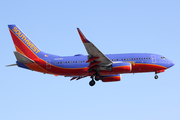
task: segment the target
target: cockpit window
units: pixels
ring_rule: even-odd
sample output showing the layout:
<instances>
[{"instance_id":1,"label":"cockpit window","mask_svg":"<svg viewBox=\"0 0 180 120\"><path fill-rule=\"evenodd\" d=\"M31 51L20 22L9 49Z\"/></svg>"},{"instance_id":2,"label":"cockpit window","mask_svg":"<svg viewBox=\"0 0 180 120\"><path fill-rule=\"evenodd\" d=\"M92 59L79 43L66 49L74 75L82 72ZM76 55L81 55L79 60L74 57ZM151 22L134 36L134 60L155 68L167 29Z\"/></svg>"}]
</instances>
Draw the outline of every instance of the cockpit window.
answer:
<instances>
[{"instance_id":1,"label":"cockpit window","mask_svg":"<svg viewBox=\"0 0 180 120\"><path fill-rule=\"evenodd\" d=\"M165 57L161 57L161 59L167 59Z\"/></svg>"}]
</instances>

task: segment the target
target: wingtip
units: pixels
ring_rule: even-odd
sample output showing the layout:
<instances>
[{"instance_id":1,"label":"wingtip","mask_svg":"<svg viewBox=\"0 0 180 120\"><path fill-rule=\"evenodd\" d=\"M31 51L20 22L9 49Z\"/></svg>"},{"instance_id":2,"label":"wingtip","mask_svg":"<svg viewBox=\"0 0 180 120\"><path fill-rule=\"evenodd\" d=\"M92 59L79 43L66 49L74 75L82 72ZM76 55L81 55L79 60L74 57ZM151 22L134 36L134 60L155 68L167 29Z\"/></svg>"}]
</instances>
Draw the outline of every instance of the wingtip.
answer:
<instances>
[{"instance_id":1,"label":"wingtip","mask_svg":"<svg viewBox=\"0 0 180 120\"><path fill-rule=\"evenodd\" d=\"M81 30L77 27L77 30L79 34Z\"/></svg>"},{"instance_id":2,"label":"wingtip","mask_svg":"<svg viewBox=\"0 0 180 120\"><path fill-rule=\"evenodd\" d=\"M89 43L89 42L85 36L79 28L77 28L78 32L83 43Z\"/></svg>"}]
</instances>

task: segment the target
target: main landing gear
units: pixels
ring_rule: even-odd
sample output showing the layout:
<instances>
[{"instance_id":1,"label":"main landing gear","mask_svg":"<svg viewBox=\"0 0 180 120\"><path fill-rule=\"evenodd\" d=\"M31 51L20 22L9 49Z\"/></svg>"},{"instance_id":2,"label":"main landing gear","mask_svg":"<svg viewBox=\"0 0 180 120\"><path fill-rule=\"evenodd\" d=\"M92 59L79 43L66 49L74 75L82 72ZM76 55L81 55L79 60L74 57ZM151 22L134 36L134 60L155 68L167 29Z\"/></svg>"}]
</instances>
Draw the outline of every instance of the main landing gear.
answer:
<instances>
[{"instance_id":1,"label":"main landing gear","mask_svg":"<svg viewBox=\"0 0 180 120\"><path fill-rule=\"evenodd\" d=\"M90 86L94 86L95 84L95 82L92 75L91 77L92 79L89 83Z\"/></svg>"},{"instance_id":2,"label":"main landing gear","mask_svg":"<svg viewBox=\"0 0 180 120\"><path fill-rule=\"evenodd\" d=\"M91 78L92 79L89 83L90 86L94 86L96 82L94 82L96 81L94 80L99 81L101 78L99 74L96 74L95 76L95 80L94 79L92 75Z\"/></svg>"},{"instance_id":3,"label":"main landing gear","mask_svg":"<svg viewBox=\"0 0 180 120\"><path fill-rule=\"evenodd\" d=\"M95 78L96 81L99 81L100 79L100 75L96 75Z\"/></svg>"}]
</instances>

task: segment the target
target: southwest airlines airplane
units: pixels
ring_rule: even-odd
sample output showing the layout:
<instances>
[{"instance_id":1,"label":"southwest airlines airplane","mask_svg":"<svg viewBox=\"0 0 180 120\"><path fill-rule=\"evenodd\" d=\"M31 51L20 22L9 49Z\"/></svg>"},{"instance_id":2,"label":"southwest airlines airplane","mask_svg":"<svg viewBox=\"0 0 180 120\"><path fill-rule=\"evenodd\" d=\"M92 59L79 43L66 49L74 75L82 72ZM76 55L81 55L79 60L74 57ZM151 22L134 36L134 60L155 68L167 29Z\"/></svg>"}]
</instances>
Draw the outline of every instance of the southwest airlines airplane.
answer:
<instances>
[{"instance_id":1,"label":"southwest airlines airplane","mask_svg":"<svg viewBox=\"0 0 180 120\"><path fill-rule=\"evenodd\" d=\"M50 74L57 76L59 75L67 77L72 77L71 80L78 80L82 78L90 76L91 80L89 83L90 87L95 85L95 81L102 80L102 82L106 82L121 81L121 74L128 73L136 73L151 72L155 72L155 79L158 79L157 73L160 73L173 66L175 63L170 60L165 58L164 56L155 54L145 53L140 53L118 54L104 54L91 42L86 38L79 28L77 28L78 32L83 43L87 51L88 55L83 55L79 54L72 56L59 56L43 52L15 25L8 25L10 33L12 37L16 50L14 53L17 60L15 64L9 65L7 66L12 66L16 65L23 68L39 72Z\"/></svg>"}]
</instances>

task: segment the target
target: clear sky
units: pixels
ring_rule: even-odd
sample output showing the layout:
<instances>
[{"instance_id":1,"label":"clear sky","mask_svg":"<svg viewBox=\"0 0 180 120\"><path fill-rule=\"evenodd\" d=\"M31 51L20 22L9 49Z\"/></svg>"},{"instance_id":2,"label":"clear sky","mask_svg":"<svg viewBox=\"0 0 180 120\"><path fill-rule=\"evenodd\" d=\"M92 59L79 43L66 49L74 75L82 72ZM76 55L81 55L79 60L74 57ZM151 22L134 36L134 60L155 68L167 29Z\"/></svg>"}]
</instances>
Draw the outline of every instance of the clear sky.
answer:
<instances>
[{"instance_id":1,"label":"clear sky","mask_svg":"<svg viewBox=\"0 0 180 120\"><path fill-rule=\"evenodd\" d=\"M180 13L180 2L177 0L166 1L168 0L123 0L67 0L63 1L59 0L52 0L48 1L42 0L32 0L28 1L20 0L0 0L0 42L1 40L0 51L1 59L0 66L1 70L0 87L0 120L91 120L153 120L180 120L180 74L179 70L180 66ZM123 53L155 53L163 55L175 62L175 66L159 74L159 80L154 80L154 73L132 74L123 74L121 82L107 83L97 82L93 88L89 86L90 78L85 78L78 81L70 81L70 79L62 76L45 75L37 72L31 71L16 67L4 67L6 65L15 63L16 59L13 53L15 50L7 25L10 24L17 24L25 34L43 51L57 55L65 56L69 56L77 54L87 54L76 29L78 26L89 40L93 42L104 54Z\"/></svg>"}]
</instances>

